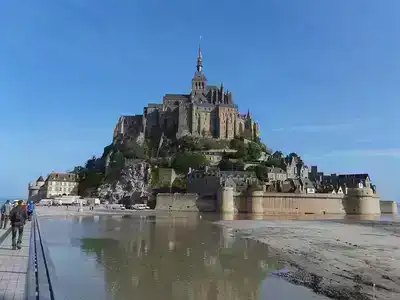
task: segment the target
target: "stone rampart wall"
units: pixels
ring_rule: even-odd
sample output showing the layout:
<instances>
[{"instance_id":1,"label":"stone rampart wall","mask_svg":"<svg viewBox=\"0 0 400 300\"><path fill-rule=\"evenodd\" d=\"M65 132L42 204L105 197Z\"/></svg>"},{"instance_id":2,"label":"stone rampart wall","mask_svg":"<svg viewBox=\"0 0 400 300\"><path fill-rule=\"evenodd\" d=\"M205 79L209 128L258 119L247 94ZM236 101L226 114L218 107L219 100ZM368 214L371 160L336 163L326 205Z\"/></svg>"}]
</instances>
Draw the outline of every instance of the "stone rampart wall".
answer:
<instances>
[{"instance_id":1,"label":"stone rampart wall","mask_svg":"<svg viewBox=\"0 0 400 300\"><path fill-rule=\"evenodd\" d=\"M349 188L347 191L346 200L344 203L344 207L347 214L358 214L356 215L365 214L381 214L380 207L380 199L378 194L374 194L373 190L370 188Z\"/></svg>"},{"instance_id":2,"label":"stone rampart wall","mask_svg":"<svg viewBox=\"0 0 400 300\"><path fill-rule=\"evenodd\" d=\"M359 189L349 190L348 195L326 194L321 193L313 194L273 193L267 193L259 190L240 193L234 192L232 188L226 187L222 187L218 193L217 199L209 199L199 198L197 194L159 193L156 197L156 210L162 210L185 211L218 211L226 213L242 213L265 214L360 214L381 214L378 194L373 194L371 189Z\"/></svg>"},{"instance_id":3,"label":"stone rampart wall","mask_svg":"<svg viewBox=\"0 0 400 300\"><path fill-rule=\"evenodd\" d=\"M212 212L217 210L216 203L216 199L205 199L199 198L198 194L190 193L158 193L155 200L156 202L155 209L158 210L183 211L192 211L196 212L201 211L205 212L209 211Z\"/></svg>"},{"instance_id":4,"label":"stone rampart wall","mask_svg":"<svg viewBox=\"0 0 400 300\"><path fill-rule=\"evenodd\" d=\"M344 199L344 195L322 194L304 194L282 193L274 193L254 192L247 195L235 195L234 200L237 212L246 213L280 214L291 214L295 213L306 214L344 214L345 212L343 204Z\"/></svg>"},{"instance_id":5,"label":"stone rampart wall","mask_svg":"<svg viewBox=\"0 0 400 300\"><path fill-rule=\"evenodd\" d=\"M383 214L392 214L396 215L398 214L398 210L397 203L394 201L381 200L380 203L380 207L382 215Z\"/></svg>"}]
</instances>

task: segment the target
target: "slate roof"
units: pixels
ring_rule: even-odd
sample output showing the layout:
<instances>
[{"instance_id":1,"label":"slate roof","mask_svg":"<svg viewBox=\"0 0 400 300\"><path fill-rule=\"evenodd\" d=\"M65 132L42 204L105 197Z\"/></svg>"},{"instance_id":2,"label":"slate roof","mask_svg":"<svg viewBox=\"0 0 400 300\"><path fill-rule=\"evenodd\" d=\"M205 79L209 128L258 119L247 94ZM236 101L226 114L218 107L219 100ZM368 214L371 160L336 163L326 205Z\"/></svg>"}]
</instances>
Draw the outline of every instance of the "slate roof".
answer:
<instances>
[{"instance_id":1,"label":"slate roof","mask_svg":"<svg viewBox=\"0 0 400 300\"><path fill-rule=\"evenodd\" d=\"M341 184L345 183L348 185L353 185L357 184L361 181L362 182L367 182L365 181L369 180L369 175L365 173L361 174L350 174L338 175L338 182Z\"/></svg>"},{"instance_id":2,"label":"slate roof","mask_svg":"<svg viewBox=\"0 0 400 300\"><path fill-rule=\"evenodd\" d=\"M309 178L302 178L301 181L304 187L309 188L315 188L314 184L313 184Z\"/></svg>"},{"instance_id":3,"label":"slate roof","mask_svg":"<svg viewBox=\"0 0 400 300\"><path fill-rule=\"evenodd\" d=\"M267 167L267 172L270 173L284 173L286 172L282 169L278 167Z\"/></svg>"},{"instance_id":4,"label":"slate roof","mask_svg":"<svg viewBox=\"0 0 400 300\"><path fill-rule=\"evenodd\" d=\"M233 170L231 171L220 171L221 176L222 175L229 176L243 176L247 177L248 176L252 177L256 176L255 172L251 171L237 171Z\"/></svg>"},{"instance_id":5,"label":"slate roof","mask_svg":"<svg viewBox=\"0 0 400 300\"><path fill-rule=\"evenodd\" d=\"M205 92L208 92L212 90L219 90L219 87L212 85L207 85L205 90L207 91Z\"/></svg>"},{"instance_id":6,"label":"slate roof","mask_svg":"<svg viewBox=\"0 0 400 300\"><path fill-rule=\"evenodd\" d=\"M190 95L188 94L165 94L164 97L164 99L171 100L181 100L179 99L185 100L190 99Z\"/></svg>"},{"instance_id":7,"label":"slate roof","mask_svg":"<svg viewBox=\"0 0 400 300\"><path fill-rule=\"evenodd\" d=\"M46 181L59 181L74 182L78 180L77 175L72 173L52 173L47 177Z\"/></svg>"},{"instance_id":8,"label":"slate roof","mask_svg":"<svg viewBox=\"0 0 400 300\"><path fill-rule=\"evenodd\" d=\"M361 174L348 174L338 175L338 177L340 180L345 179L353 179L364 180L369 179L369 175L367 173L363 173Z\"/></svg>"},{"instance_id":9,"label":"slate roof","mask_svg":"<svg viewBox=\"0 0 400 300\"><path fill-rule=\"evenodd\" d=\"M209 107L214 108L216 105L209 103L196 103L195 105L198 107Z\"/></svg>"},{"instance_id":10,"label":"slate roof","mask_svg":"<svg viewBox=\"0 0 400 300\"><path fill-rule=\"evenodd\" d=\"M162 104L157 104L151 103L146 107L151 108L160 108L161 107L162 109Z\"/></svg>"}]
</instances>

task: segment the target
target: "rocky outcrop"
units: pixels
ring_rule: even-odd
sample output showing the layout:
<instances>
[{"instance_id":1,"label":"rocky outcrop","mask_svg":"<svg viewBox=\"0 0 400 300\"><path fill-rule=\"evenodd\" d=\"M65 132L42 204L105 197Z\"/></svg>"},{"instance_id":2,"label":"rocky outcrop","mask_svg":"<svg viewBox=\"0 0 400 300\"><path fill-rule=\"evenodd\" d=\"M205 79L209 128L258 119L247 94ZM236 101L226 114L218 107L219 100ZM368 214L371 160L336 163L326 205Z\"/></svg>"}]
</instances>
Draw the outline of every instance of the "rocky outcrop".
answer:
<instances>
[{"instance_id":1,"label":"rocky outcrop","mask_svg":"<svg viewBox=\"0 0 400 300\"><path fill-rule=\"evenodd\" d=\"M150 185L150 176L151 172L150 165L144 162L138 162L125 166L122 170L118 179L111 183L107 183L103 184L98 188L97 193L100 198L107 200L111 203L134 203L138 201L142 198L148 196L151 190Z\"/></svg>"}]
</instances>

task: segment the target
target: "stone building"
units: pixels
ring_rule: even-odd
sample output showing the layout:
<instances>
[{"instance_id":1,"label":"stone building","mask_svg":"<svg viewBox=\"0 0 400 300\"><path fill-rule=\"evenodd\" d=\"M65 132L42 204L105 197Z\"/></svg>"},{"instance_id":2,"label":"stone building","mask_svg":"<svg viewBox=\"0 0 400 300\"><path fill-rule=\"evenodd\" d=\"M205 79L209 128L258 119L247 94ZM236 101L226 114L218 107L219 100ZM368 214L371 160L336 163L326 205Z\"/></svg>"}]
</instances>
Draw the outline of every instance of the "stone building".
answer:
<instances>
[{"instance_id":1,"label":"stone building","mask_svg":"<svg viewBox=\"0 0 400 300\"><path fill-rule=\"evenodd\" d=\"M199 47L197 61L196 70L191 81L191 92L188 94L166 94L163 98L162 104L150 104L144 108L142 115L128 116L121 116L114 130L114 141L119 137L147 137L158 136L161 134L171 138L177 137L178 138L187 135L198 137L222 139L232 139L236 136L241 136L253 140L259 138L260 134L258 125L252 118L250 112L246 114L240 114L230 91L226 90L222 83L221 86L209 85L203 69L203 58L201 47Z\"/></svg>"},{"instance_id":2,"label":"stone building","mask_svg":"<svg viewBox=\"0 0 400 300\"><path fill-rule=\"evenodd\" d=\"M237 152L237 150L231 149L208 149L210 150L199 151L197 152L203 155L209 161L210 165L214 166L218 165L226 154L232 154Z\"/></svg>"},{"instance_id":3,"label":"stone building","mask_svg":"<svg viewBox=\"0 0 400 300\"><path fill-rule=\"evenodd\" d=\"M42 176L41 176L33 183L29 183L28 188L28 200L31 201L36 201L40 200L40 191L45 182Z\"/></svg>"},{"instance_id":4,"label":"stone building","mask_svg":"<svg viewBox=\"0 0 400 300\"><path fill-rule=\"evenodd\" d=\"M158 182L161 187L166 187L164 186L171 187L173 183L178 176L173 168L158 168Z\"/></svg>"},{"instance_id":5,"label":"stone building","mask_svg":"<svg viewBox=\"0 0 400 300\"><path fill-rule=\"evenodd\" d=\"M278 167L267 167L267 174L268 180L269 182L280 181L285 181L288 177L287 173L282 169Z\"/></svg>"},{"instance_id":6,"label":"stone building","mask_svg":"<svg viewBox=\"0 0 400 300\"><path fill-rule=\"evenodd\" d=\"M347 188L361 188L365 187L367 188L371 188L371 181L368 174L343 174L345 175L341 175L337 176L337 181L338 179L339 186L346 185Z\"/></svg>"},{"instance_id":7,"label":"stone building","mask_svg":"<svg viewBox=\"0 0 400 300\"><path fill-rule=\"evenodd\" d=\"M41 187L39 192L40 196L40 199L49 198L57 196L68 195L78 195L78 187L79 181L77 175L72 173L58 173L52 172L54 173L49 174L44 183Z\"/></svg>"},{"instance_id":8,"label":"stone building","mask_svg":"<svg viewBox=\"0 0 400 300\"><path fill-rule=\"evenodd\" d=\"M310 171L308 167L303 164L299 159L294 156L292 156L290 160L286 162L286 168L287 176L289 179L302 178L309 178Z\"/></svg>"},{"instance_id":9,"label":"stone building","mask_svg":"<svg viewBox=\"0 0 400 300\"><path fill-rule=\"evenodd\" d=\"M187 179L188 192L192 193L196 193L202 197L205 196L215 196L217 192L221 186L229 186L233 187L238 192L243 191L247 189L249 185L258 184L260 183L256 176L255 172L247 171L222 171L217 168L207 168L204 170L196 170L192 171L188 174Z\"/></svg>"}]
</instances>

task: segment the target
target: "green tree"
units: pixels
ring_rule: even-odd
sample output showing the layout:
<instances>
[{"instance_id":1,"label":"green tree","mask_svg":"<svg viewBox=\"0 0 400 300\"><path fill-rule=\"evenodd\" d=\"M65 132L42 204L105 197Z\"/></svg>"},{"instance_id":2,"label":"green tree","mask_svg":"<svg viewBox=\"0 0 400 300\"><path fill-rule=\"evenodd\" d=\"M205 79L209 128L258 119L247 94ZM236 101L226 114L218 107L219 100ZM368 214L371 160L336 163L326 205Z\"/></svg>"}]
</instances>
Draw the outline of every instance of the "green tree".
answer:
<instances>
[{"instance_id":1,"label":"green tree","mask_svg":"<svg viewBox=\"0 0 400 300\"><path fill-rule=\"evenodd\" d=\"M222 159L218 165L219 169L223 171L242 170L244 169L244 162L240 159L235 162L232 161L228 159Z\"/></svg>"},{"instance_id":2,"label":"green tree","mask_svg":"<svg viewBox=\"0 0 400 300\"><path fill-rule=\"evenodd\" d=\"M285 161L283 158L275 158L271 157L269 160L264 163L265 166L270 167L274 166L276 167L283 168L281 169L286 170L286 166Z\"/></svg>"},{"instance_id":3,"label":"green tree","mask_svg":"<svg viewBox=\"0 0 400 300\"><path fill-rule=\"evenodd\" d=\"M187 188L187 183L186 178L182 177L177 177L172 184L172 188L173 187L183 190L186 190Z\"/></svg>"},{"instance_id":4,"label":"green tree","mask_svg":"<svg viewBox=\"0 0 400 300\"><path fill-rule=\"evenodd\" d=\"M125 156L119 151L117 151L111 156L109 165L107 169L107 171L105 175L105 179L108 181L112 181L118 179L119 176L124 166L125 162Z\"/></svg>"},{"instance_id":5,"label":"green tree","mask_svg":"<svg viewBox=\"0 0 400 300\"><path fill-rule=\"evenodd\" d=\"M78 190L78 194L81 196L88 196L87 191L90 190L95 190L99 187L103 180L103 175L102 173L98 173L91 171L87 171L89 172L86 172L84 177L79 183Z\"/></svg>"},{"instance_id":6,"label":"green tree","mask_svg":"<svg viewBox=\"0 0 400 300\"><path fill-rule=\"evenodd\" d=\"M96 165L97 159L93 154L92 158L88 159L85 165L85 167L87 170L94 171L96 169Z\"/></svg>"},{"instance_id":7,"label":"green tree","mask_svg":"<svg viewBox=\"0 0 400 300\"><path fill-rule=\"evenodd\" d=\"M130 158L145 159L147 158L147 146L145 143L142 145L137 144L137 142L132 140L126 140L120 147L120 149L123 154L126 158Z\"/></svg>"},{"instance_id":8,"label":"green tree","mask_svg":"<svg viewBox=\"0 0 400 300\"><path fill-rule=\"evenodd\" d=\"M260 164L262 165L257 165L254 170L258 179L262 181L266 181L268 178L267 166Z\"/></svg>"},{"instance_id":9,"label":"green tree","mask_svg":"<svg viewBox=\"0 0 400 300\"><path fill-rule=\"evenodd\" d=\"M218 166L220 170L224 171L233 170L235 169L235 165L234 164L231 160L227 159L223 159L219 162Z\"/></svg>"},{"instance_id":10,"label":"green tree","mask_svg":"<svg viewBox=\"0 0 400 300\"><path fill-rule=\"evenodd\" d=\"M72 173L73 173L80 176L86 171L85 167L81 166L75 166L71 172Z\"/></svg>"},{"instance_id":11,"label":"green tree","mask_svg":"<svg viewBox=\"0 0 400 300\"><path fill-rule=\"evenodd\" d=\"M283 157L283 152L279 151L275 151L272 155L273 158L279 158Z\"/></svg>"},{"instance_id":12,"label":"green tree","mask_svg":"<svg viewBox=\"0 0 400 300\"><path fill-rule=\"evenodd\" d=\"M217 140L208 138L204 138L199 140L199 144L200 144L202 149L204 150L215 149L225 149L229 146L229 142L222 140Z\"/></svg>"},{"instance_id":13,"label":"green tree","mask_svg":"<svg viewBox=\"0 0 400 300\"><path fill-rule=\"evenodd\" d=\"M267 146L258 138L257 138L256 142L260 147L262 152L268 152Z\"/></svg>"},{"instance_id":14,"label":"green tree","mask_svg":"<svg viewBox=\"0 0 400 300\"><path fill-rule=\"evenodd\" d=\"M189 168L196 169L198 169L206 165L208 165L208 160L204 157L206 156L196 153L186 152L184 153L178 153L172 163L172 167L176 170L181 173L187 173L189 170Z\"/></svg>"},{"instance_id":15,"label":"green tree","mask_svg":"<svg viewBox=\"0 0 400 300\"><path fill-rule=\"evenodd\" d=\"M238 159L235 163L234 165L234 169L240 171L244 170L245 164L243 160L242 159Z\"/></svg>"},{"instance_id":16,"label":"green tree","mask_svg":"<svg viewBox=\"0 0 400 300\"><path fill-rule=\"evenodd\" d=\"M304 161L302 159L297 153L293 152L288 155L287 155L285 159L287 163L291 162L292 158L294 157L296 160L298 164L303 165L304 165Z\"/></svg>"},{"instance_id":17,"label":"green tree","mask_svg":"<svg viewBox=\"0 0 400 300\"><path fill-rule=\"evenodd\" d=\"M248 153L248 159L251 161L255 161L259 159L261 155L262 150L261 149L260 145L254 142L250 142L248 145L247 149Z\"/></svg>"},{"instance_id":18,"label":"green tree","mask_svg":"<svg viewBox=\"0 0 400 300\"><path fill-rule=\"evenodd\" d=\"M230 141L230 149L234 149L238 150L240 148L244 146L244 143L242 139L236 137Z\"/></svg>"}]
</instances>

